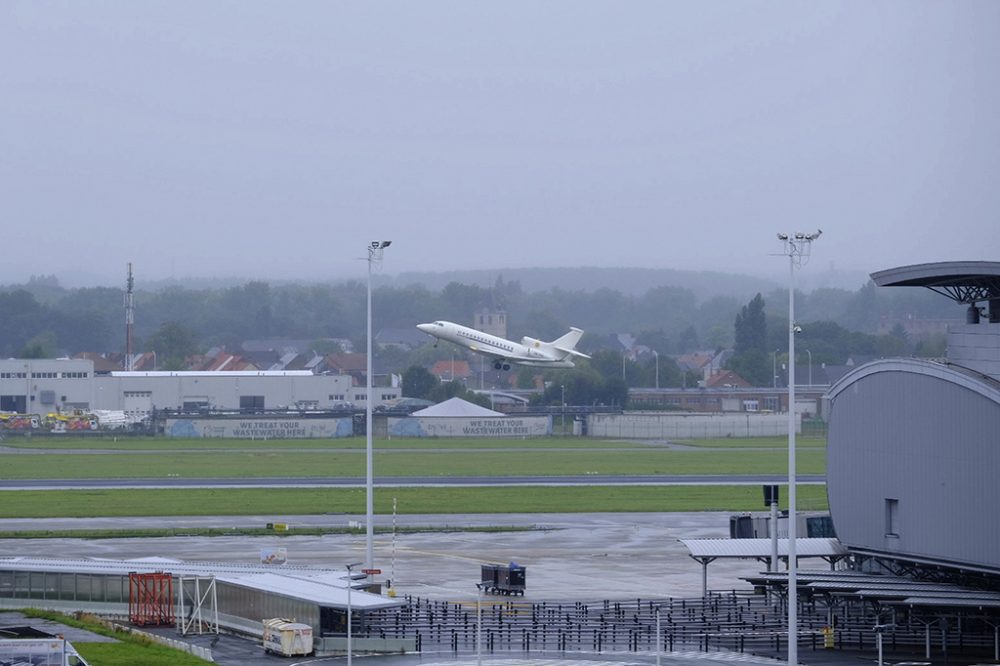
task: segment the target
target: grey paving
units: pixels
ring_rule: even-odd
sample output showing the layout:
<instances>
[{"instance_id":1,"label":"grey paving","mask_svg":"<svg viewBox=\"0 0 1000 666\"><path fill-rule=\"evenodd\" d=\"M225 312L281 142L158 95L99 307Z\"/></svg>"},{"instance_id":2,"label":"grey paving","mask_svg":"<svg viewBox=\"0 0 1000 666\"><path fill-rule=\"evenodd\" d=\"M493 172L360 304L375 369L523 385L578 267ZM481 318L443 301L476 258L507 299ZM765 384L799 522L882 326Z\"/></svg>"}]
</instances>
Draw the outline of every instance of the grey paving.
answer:
<instances>
[{"instance_id":1,"label":"grey paving","mask_svg":"<svg viewBox=\"0 0 1000 666\"><path fill-rule=\"evenodd\" d=\"M701 595L701 566L690 558L678 539L728 536L728 513L697 512L689 513L527 514L398 515L396 525L453 527L456 531L375 535L375 562L398 593L440 600L475 599L480 564L516 562L528 568L527 600L588 600ZM316 537L190 537L90 540L56 538L33 541L0 539L0 555L121 558L165 556L194 561L255 561L263 549L286 547L290 562L334 566L364 559L365 535L339 535ZM0 529L45 529L180 526L262 526L269 522L286 522L292 525L346 525L363 520L362 516L296 516L276 515L223 518L0 520ZM708 586L713 589L747 588L739 578L762 570L754 561L717 561L708 567ZM467 532L463 527L490 525L537 527L529 531L493 532ZM376 525L392 526L392 516L379 516Z\"/></svg>"}]
</instances>

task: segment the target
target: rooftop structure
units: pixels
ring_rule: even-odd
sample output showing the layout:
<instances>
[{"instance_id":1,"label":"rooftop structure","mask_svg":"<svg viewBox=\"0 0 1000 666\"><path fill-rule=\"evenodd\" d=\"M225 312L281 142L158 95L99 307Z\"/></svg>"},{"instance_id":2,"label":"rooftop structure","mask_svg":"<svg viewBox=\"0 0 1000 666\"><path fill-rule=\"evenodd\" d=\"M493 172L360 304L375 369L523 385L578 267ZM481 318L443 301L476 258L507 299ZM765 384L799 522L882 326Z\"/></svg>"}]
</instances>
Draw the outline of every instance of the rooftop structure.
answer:
<instances>
[{"instance_id":1,"label":"rooftop structure","mask_svg":"<svg viewBox=\"0 0 1000 666\"><path fill-rule=\"evenodd\" d=\"M830 405L827 476L830 511L840 540L855 553L893 571L931 566L949 569L955 576L987 574L1000 589L1000 534L992 526L991 510L1000 504L1000 493L994 477L1000 466L1000 450L995 446L1000 428L1000 262L943 262L899 267L871 274L877 286L922 286L969 307L966 323L949 326L947 355L944 362L916 359L883 359L862 365L836 382L827 395ZM983 302L989 306L989 321L981 321Z\"/></svg>"}]
</instances>

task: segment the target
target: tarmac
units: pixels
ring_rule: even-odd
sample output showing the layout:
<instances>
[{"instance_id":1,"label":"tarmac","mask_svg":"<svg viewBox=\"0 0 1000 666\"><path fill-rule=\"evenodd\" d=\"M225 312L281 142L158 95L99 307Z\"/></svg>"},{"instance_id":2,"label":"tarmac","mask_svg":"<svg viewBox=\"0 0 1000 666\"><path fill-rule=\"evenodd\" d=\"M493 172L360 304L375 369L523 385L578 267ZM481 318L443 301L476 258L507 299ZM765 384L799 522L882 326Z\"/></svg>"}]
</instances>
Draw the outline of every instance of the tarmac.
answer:
<instances>
[{"instance_id":1,"label":"tarmac","mask_svg":"<svg viewBox=\"0 0 1000 666\"><path fill-rule=\"evenodd\" d=\"M679 538L728 537L729 513L711 512L680 513L484 514L410 515L396 517L396 527L423 526L453 530L374 535L374 565L384 573L376 579L391 582L396 594L438 600L475 600L481 564L515 562L527 568L526 601L584 600L700 596L702 592L701 565L689 557ZM365 560L366 540L364 533L319 536L130 538L92 540L57 538L40 540L0 539L0 556L30 556L125 559L160 556L189 561L258 562L262 551L285 548L289 563L341 568L343 564ZM0 530L29 529L57 531L76 528L227 527L256 527L283 522L293 526L326 526L343 527L364 522L364 516L340 515L302 516L273 515L242 517L55 519L0 519ZM709 589L747 589L740 576L758 573L762 567L753 560L717 560L708 567ZM463 528L490 526L514 527L517 531L463 532ZM392 530L392 517L379 516L376 525Z\"/></svg>"},{"instance_id":2,"label":"tarmac","mask_svg":"<svg viewBox=\"0 0 1000 666\"><path fill-rule=\"evenodd\" d=\"M475 602L481 564L515 562L527 568L527 588L523 602L658 599L669 597L701 597L703 566L689 557L679 538L728 538L729 512L682 513L492 514L414 515L396 516L395 525L436 527L437 531L376 535L374 542L375 565L384 572L376 579L390 582L396 594L424 599ZM333 567L364 560L366 545L364 533L305 537L188 537L85 540L81 539L0 540L0 556L25 555L76 558L88 557L122 559L157 556L192 561L258 561L261 551L285 548L290 563ZM337 515L313 516L272 516L115 519L0 520L0 530L130 527L243 527L279 522L304 526L346 526L363 520L363 516ZM779 663L767 658L727 652L674 652L660 654L627 652L532 654L483 655L482 663L498 666L545 666L621 664ZM264 655L259 643L226 635L184 638L199 645L211 645L216 663L226 666L319 665L347 663L345 657L293 659ZM767 568L754 560L717 560L707 567L708 589L746 591L750 586L740 578ZM455 666L478 663L475 654L425 653L420 654L354 658L372 666ZM800 650L800 662L819 666L874 661L874 654L852 652ZM507 531L471 532L469 528L488 526L518 528ZM392 516L377 516L377 525L391 528ZM163 630L163 634L176 638L175 630Z\"/></svg>"}]
</instances>

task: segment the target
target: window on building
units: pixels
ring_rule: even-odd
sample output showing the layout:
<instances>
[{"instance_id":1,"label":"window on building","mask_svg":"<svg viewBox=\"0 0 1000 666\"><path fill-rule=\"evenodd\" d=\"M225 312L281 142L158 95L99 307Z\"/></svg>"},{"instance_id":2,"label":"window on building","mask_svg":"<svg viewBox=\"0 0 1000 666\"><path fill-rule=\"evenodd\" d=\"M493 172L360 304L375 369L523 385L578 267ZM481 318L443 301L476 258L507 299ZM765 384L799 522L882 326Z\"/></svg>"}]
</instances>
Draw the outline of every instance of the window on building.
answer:
<instances>
[{"instance_id":1,"label":"window on building","mask_svg":"<svg viewBox=\"0 0 1000 666\"><path fill-rule=\"evenodd\" d=\"M0 411L10 412L25 413L26 411L26 396L22 395L0 395Z\"/></svg>"},{"instance_id":2,"label":"window on building","mask_svg":"<svg viewBox=\"0 0 1000 666\"><path fill-rule=\"evenodd\" d=\"M265 405L264 396L240 396L240 411L244 413L251 413L260 412L265 409Z\"/></svg>"},{"instance_id":3,"label":"window on building","mask_svg":"<svg viewBox=\"0 0 1000 666\"><path fill-rule=\"evenodd\" d=\"M890 537L898 537L898 521L899 499L885 498L885 536Z\"/></svg>"}]
</instances>

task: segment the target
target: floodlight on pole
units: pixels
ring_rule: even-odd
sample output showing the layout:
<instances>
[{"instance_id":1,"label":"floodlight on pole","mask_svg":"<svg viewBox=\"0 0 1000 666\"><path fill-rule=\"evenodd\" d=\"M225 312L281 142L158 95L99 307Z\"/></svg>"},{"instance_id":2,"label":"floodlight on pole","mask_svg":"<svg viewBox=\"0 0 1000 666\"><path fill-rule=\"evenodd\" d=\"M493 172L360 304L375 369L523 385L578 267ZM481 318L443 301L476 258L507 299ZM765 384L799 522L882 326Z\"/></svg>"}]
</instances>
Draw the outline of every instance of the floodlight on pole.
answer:
<instances>
[{"instance_id":1,"label":"floodlight on pole","mask_svg":"<svg viewBox=\"0 0 1000 666\"><path fill-rule=\"evenodd\" d=\"M789 258L789 314L788 337L789 344L788 395L788 591L788 662L790 666L796 666L798 662L797 602L796 495L796 463L795 452L796 420L795 397L795 333L801 330L795 323L794 302L795 280L795 269L808 262L811 251L811 243L823 233L819 229L814 233L777 234L778 238L783 244L784 248L781 254Z\"/></svg>"},{"instance_id":2,"label":"floodlight on pole","mask_svg":"<svg viewBox=\"0 0 1000 666\"><path fill-rule=\"evenodd\" d=\"M372 432L373 412L373 386L372 381L373 369L372 358L373 354L372 331L372 269L373 265L381 266L384 249L390 246L391 241L371 241L368 248L367 267L367 322L366 387L366 568L374 568L373 553L373 436Z\"/></svg>"},{"instance_id":3,"label":"floodlight on pole","mask_svg":"<svg viewBox=\"0 0 1000 666\"><path fill-rule=\"evenodd\" d=\"M810 350L806 349L806 352L808 356L809 361L809 367L808 378L810 389L812 386L812 359Z\"/></svg>"}]
</instances>

